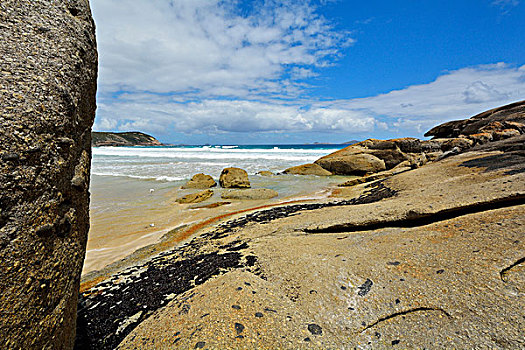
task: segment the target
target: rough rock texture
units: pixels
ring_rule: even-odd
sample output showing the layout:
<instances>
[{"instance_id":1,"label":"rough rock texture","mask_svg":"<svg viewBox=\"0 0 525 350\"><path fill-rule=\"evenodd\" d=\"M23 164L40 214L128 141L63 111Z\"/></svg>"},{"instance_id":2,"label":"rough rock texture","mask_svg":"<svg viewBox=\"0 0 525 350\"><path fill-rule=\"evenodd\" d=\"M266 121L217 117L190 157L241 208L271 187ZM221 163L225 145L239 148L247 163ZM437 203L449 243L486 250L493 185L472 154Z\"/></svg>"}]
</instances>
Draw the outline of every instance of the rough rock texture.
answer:
<instances>
[{"instance_id":1,"label":"rough rock texture","mask_svg":"<svg viewBox=\"0 0 525 350\"><path fill-rule=\"evenodd\" d=\"M247 172L239 168L232 167L228 168L225 168L221 173L219 181L221 187L226 188L251 188L250 183Z\"/></svg>"},{"instance_id":2,"label":"rough rock texture","mask_svg":"<svg viewBox=\"0 0 525 350\"><path fill-rule=\"evenodd\" d=\"M257 174L255 175L266 176L270 177L276 175L272 172L270 171L260 171L256 173Z\"/></svg>"},{"instance_id":3,"label":"rough rock texture","mask_svg":"<svg viewBox=\"0 0 525 350\"><path fill-rule=\"evenodd\" d=\"M467 136L486 131L491 133L498 132L509 129L514 129L521 133L525 133L525 100L524 100L483 112L468 119L448 122L437 126L428 131L424 136L432 136L436 138L453 138L462 135Z\"/></svg>"},{"instance_id":4,"label":"rough rock texture","mask_svg":"<svg viewBox=\"0 0 525 350\"><path fill-rule=\"evenodd\" d=\"M320 165L316 164L303 164L305 165L301 165L289 168L282 172L286 174L305 175L329 176L333 174L329 171L321 167Z\"/></svg>"},{"instance_id":5,"label":"rough rock texture","mask_svg":"<svg viewBox=\"0 0 525 350\"><path fill-rule=\"evenodd\" d=\"M91 127L94 118L97 70L97 58L94 26L88 2L84 0L1 0L0 5L0 281L0 349L67 349L73 347L80 274L84 258L89 222L89 185Z\"/></svg>"},{"instance_id":6,"label":"rough rock texture","mask_svg":"<svg viewBox=\"0 0 525 350\"><path fill-rule=\"evenodd\" d=\"M414 168L420 167L430 161L436 161L465 151L475 146L518 136L525 133L525 100L484 112L469 119L445 123L430 130L424 136L434 136L433 140L426 140L422 141L415 138L404 138L388 140L369 139L347 147L319 159L315 163L335 174L344 175L359 175L392 169L406 161ZM378 159L384 163L384 168L378 165Z\"/></svg>"},{"instance_id":7,"label":"rough rock texture","mask_svg":"<svg viewBox=\"0 0 525 350\"><path fill-rule=\"evenodd\" d=\"M524 349L525 265L523 230L525 203L525 151L521 137L478 146L471 151L392 176L378 183L356 185L348 201L287 205L253 213L202 231L189 242L111 277L84 294L82 315L86 334L97 334L91 348L110 349L119 344L120 349L208 348L213 349L338 349L369 348L432 349L455 348Z\"/></svg>"},{"instance_id":8,"label":"rough rock texture","mask_svg":"<svg viewBox=\"0 0 525 350\"><path fill-rule=\"evenodd\" d=\"M373 155L364 153L352 154L338 153L337 152L319 159L315 163L326 169L334 174L345 175L363 175L368 173L372 173L385 170L386 168L384 161Z\"/></svg>"},{"instance_id":9,"label":"rough rock texture","mask_svg":"<svg viewBox=\"0 0 525 350\"><path fill-rule=\"evenodd\" d=\"M201 173L194 175L187 183L182 186L183 189L195 188L196 189L205 189L209 188L214 187L217 185L216 183L210 175L206 175L202 173Z\"/></svg>"},{"instance_id":10,"label":"rough rock texture","mask_svg":"<svg viewBox=\"0 0 525 350\"><path fill-rule=\"evenodd\" d=\"M273 198L278 196L278 194L275 190L260 188L258 189L251 189L231 190L223 193L221 197L225 199L252 200L267 199Z\"/></svg>"},{"instance_id":11,"label":"rough rock texture","mask_svg":"<svg viewBox=\"0 0 525 350\"><path fill-rule=\"evenodd\" d=\"M92 132L92 146L96 147L105 146L160 146L163 144L152 136L145 134L141 132L121 132L117 133L113 132Z\"/></svg>"},{"instance_id":12,"label":"rough rock texture","mask_svg":"<svg viewBox=\"0 0 525 350\"><path fill-rule=\"evenodd\" d=\"M180 198L176 199L176 202L182 204L195 203L199 203L204 201L212 197L213 195L213 191L208 189L200 192L196 193L189 194Z\"/></svg>"}]
</instances>

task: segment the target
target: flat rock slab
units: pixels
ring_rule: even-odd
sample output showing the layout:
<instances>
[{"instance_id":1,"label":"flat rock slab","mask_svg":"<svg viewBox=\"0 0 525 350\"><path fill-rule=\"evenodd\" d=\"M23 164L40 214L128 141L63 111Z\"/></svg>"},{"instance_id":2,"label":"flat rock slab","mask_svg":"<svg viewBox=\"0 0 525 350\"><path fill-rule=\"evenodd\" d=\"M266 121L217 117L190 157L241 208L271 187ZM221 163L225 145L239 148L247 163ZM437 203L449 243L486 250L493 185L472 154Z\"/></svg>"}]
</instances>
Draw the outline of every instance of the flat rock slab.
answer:
<instances>
[{"instance_id":1,"label":"flat rock slab","mask_svg":"<svg viewBox=\"0 0 525 350\"><path fill-rule=\"evenodd\" d=\"M278 196L278 192L270 189L245 189L241 190L230 190L223 193L221 197L224 199L251 200L270 199Z\"/></svg>"}]
</instances>

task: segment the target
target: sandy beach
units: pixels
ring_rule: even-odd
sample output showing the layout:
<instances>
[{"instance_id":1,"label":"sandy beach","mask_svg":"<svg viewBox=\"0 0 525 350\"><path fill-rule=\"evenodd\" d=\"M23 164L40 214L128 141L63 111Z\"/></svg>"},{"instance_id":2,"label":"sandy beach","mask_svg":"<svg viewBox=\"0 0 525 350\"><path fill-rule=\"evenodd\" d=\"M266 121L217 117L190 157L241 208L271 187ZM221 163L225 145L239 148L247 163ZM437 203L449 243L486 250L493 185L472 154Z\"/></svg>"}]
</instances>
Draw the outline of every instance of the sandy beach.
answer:
<instances>
[{"instance_id":1,"label":"sandy beach","mask_svg":"<svg viewBox=\"0 0 525 350\"><path fill-rule=\"evenodd\" d=\"M274 188L284 194L270 200L225 200L220 198L225 189L217 188L213 197L199 204L177 204L174 199L198 191L180 189L182 182L157 182L119 177L94 176L91 185L91 226L88 238L87 252L82 275L99 270L110 264L122 259L139 249L149 245L159 243L166 234L171 231L176 232L209 221L214 224L240 212L259 207L277 205L281 203L323 199L329 196L337 184L355 177L349 176L326 177L283 175L268 177L254 175L250 177L254 188ZM170 237L172 244L182 243L183 239ZM229 204L213 207L214 203L225 203Z\"/></svg>"}]
</instances>

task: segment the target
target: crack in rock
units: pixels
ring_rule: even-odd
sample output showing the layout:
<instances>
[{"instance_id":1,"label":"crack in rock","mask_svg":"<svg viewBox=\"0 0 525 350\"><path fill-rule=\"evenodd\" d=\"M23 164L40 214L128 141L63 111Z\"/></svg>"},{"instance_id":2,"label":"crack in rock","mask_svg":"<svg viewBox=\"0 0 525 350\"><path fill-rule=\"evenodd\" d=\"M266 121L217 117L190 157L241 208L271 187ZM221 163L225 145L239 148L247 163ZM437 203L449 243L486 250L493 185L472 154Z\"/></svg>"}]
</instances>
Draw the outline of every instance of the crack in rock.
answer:
<instances>
[{"instance_id":1,"label":"crack in rock","mask_svg":"<svg viewBox=\"0 0 525 350\"><path fill-rule=\"evenodd\" d=\"M378 320L362 329L360 333L362 333L369 329L370 329L385 321L401 316L407 315L412 313L430 311L436 311L441 313L445 315L449 318L451 318L451 316L448 312L441 308L423 307L417 307L419 308L415 308L403 311L398 312L379 318Z\"/></svg>"},{"instance_id":2,"label":"crack in rock","mask_svg":"<svg viewBox=\"0 0 525 350\"><path fill-rule=\"evenodd\" d=\"M508 282L508 280L507 275L508 275L510 270L519 265L525 263L525 257L523 257L512 264L505 268L500 271L500 277L503 282Z\"/></svg>"},{"instance_id":3,"label":"crack in rock","mask_svg":"<svg viewBox=\"0 0 525 350\"><path fill-rule=\"evenodd\" d=\"M489 201L471 204L454 208L446 209L433 213L419 213L414 211L410 211L401 219L386 221L373 221L362 224L340 224L326 227L307 229L302 231L306 233L341 233L367 231L371 231L379 229L398 227L403 228L408 228L424 226L434 223L452 219L462 216L481 212L525 204L525 194L518 193L504 198L500 198Z\"/></svg>"}]
</instances>

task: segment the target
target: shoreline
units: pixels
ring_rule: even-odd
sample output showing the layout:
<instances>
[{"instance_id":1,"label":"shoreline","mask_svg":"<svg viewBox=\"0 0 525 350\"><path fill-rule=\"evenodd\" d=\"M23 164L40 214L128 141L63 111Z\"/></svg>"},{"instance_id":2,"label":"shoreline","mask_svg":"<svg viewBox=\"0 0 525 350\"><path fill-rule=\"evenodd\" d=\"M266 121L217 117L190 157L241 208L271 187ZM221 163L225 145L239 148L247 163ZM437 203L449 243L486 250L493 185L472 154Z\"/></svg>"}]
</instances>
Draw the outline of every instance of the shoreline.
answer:
<instances>
[{"instance_id":1,"label":"shoreline","mask_svg":"<svg viewBox=\"0 0 525 350\"><path fill-rule=\"evenodd\" d=\"M504 302L508 288L519 288L523 242L518 239L522 233L525 193L523 189L523 166L501 152L467 153L384 179L355 186L352 196L346 199L317 200L247 209L242 213L226 215L219 224L202 227L190 226L183 228L179 234L190 233L185 242L162 251L144 250L145 259L128 260L128 264L110 277L105 276L81 293L79 308L77 349L119 347L123 349L162 347L177 341L177 346L192 348L203 343L214 349L233 346L287 348L295 347L338 348L350 333L354 345L369 341L379 347L395 343L429 345L426 338L407 331L415 327L437 326L440 333L431 340L442 347L491 342L478 332L479 319L465 300L476 304L475 309L490 317L483 319L500 321L500 307L518 326L493 328L510 344L516 345L521 315L513 311L520 303L519 294ZM469 342L455 333L457 321L473 340ZM471 296L464 284L488 286ZM393 329L384 319L392 318L396 325ZM496 309L486 306L487 301L499 304ZM494 247L494 233L502 237ZM490 168L493 161L499 165L494 169Z\"/></svg>"},{"instance_id":2,"label":"shoreline","mask_svg":"<svg viewBox=\"0 0 525 350\"><path fill-rule=\"evenodd\" d=\"M117 259L113 259L99 268L84 269L82 274L80 291L83 292L89 289L97 283L131 264L150 258L154 255L170 249L175 249L200 232L214 225L220 225L221 221L230 220L237 216L248 213L276 207L302 203L317 203L325 201L337 201L338 197L331 197L338 188L333 184L320 190L306 194L299 194L282 198L277 201L271 200L252 200L236 201L226 206L208 209L195 209L188 205L182 211L206 211L200 218L189 222L178 223L177 225L143 235L127 244L132 244L147 237L155 237L153 241L139 245L135 245L132 251ZM215 197L215 201L204 201L205 205L219 202ZM340 177L340 182L353 176ZM98 248L103 252L111 248ZM300 179L307 184L309 179ZM97 249L87 250L88 253Z\"/></svg>"}]
</instances>

